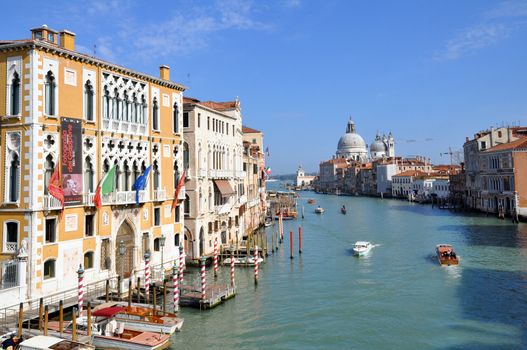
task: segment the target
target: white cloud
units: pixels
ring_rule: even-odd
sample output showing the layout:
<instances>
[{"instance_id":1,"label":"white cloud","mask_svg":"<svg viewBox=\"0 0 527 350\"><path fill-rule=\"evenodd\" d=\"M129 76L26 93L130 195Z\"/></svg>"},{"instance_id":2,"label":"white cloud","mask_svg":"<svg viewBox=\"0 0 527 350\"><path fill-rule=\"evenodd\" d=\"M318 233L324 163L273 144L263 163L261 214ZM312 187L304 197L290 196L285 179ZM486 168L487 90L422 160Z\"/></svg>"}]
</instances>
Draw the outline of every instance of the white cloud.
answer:
<instances>
[{"instance_id":1,"label":"white cloud","mask_svg":"<svg viewBox=\"0 0 527 350\"><path fill-rule=\"evenodd\" d=\"M527 16L527 2L523 1L504 1L499 4L482 15L479 23L462 31L452 39L448 40L441 51L433 57L438 61L455 60L473 51L497 44L500 41L508 37L512 32L525 24L525 19Z\"/></svg>"}]
</instances>

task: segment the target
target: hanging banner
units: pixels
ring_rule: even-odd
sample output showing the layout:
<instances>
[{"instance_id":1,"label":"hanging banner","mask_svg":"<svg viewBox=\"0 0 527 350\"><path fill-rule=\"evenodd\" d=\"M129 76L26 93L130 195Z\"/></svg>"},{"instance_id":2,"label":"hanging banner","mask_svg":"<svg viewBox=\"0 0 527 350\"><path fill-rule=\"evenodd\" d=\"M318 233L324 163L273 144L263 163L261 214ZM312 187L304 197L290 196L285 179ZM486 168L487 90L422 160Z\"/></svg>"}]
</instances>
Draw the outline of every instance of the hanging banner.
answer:
<instances>
[{"instance_id":1,"label":"hanging banner","mask_svg":"<svg viewBox=\"0 0 527 350\"><path fill-rule=\"evenodd\" d=\"M65 206L77 205L82 203L83 184L82 165L82 132L81 121L77 119L65 118L61 118L61 139L62 145L61 152L62 180L62 187L64 191L64 196Z\"/></svg>"}]
</instances>

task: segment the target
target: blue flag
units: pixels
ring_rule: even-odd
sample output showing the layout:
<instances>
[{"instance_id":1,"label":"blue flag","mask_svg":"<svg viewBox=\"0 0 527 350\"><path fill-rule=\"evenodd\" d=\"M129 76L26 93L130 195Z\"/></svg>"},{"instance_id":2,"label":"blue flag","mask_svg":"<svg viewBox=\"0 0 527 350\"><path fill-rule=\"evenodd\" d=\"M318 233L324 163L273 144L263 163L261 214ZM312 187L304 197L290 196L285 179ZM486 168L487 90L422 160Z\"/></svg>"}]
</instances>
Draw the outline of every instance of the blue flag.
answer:
<instances>
[{"instance_id":1,"label":"blue flag","mask_svg":"<svg viewBox=\"0 0 527 350\"><path fill-rule=\"evenodd\" d=\"M143 174L138 177L132 187L133 188L131 189L136 191L136 204L139 204L139 191L144 190L146 187L148 176L151 168L150 164L145 170Z\"/></svg>"}]
</instances>

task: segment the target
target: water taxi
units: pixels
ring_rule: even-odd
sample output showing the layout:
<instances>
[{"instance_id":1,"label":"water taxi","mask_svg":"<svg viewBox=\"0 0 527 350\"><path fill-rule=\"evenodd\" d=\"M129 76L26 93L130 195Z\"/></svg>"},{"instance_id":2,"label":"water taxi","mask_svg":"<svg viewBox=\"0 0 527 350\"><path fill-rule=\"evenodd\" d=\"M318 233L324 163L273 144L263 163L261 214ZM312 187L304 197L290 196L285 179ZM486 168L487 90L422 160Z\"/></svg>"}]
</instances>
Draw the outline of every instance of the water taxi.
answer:
<instances>
[{"instance_id":1,"label":"water taxi","mask_svg":"<svg viewBox=\"0 0 527 350\"><path fill-rule=\"evenodd\" d=\"M321 207L319 206L315 209L315 213L320 214L324 213L325 210Z\"/></svg>"},{"instance_id":2,"label":"water taxi","mask_svg":"<svg viewBox=\"0 0 527 350\"><path fill-rule=\"evenodd\" d=\"M71 350L93 350L96 348L94 346L71 341L52 336L48 336L38 335L40 336L35 336L23 341L18 345L17 349L22 350L46 350L50 349Z\"/></svg>"},{"instance_id":3,"label":"water taxi","mask_svg":"<svg viewBox=\"0 0 527 350\"><path fill-rule=\"evenodd\" d=\"M366 254L371 250L372 246L373 245L369 242L365 241L358 241L354 244L353 249L353 254L357 256L365 255Z\"/></svg>"},{"instance_id":4,"label":"water taxi","mask_svg":"<svg viewBox=\"0 0 527 350\"><path fill-rule=\"evenodd\" d=\"M436 247L436 252L439 264L442 266L458 265L459 263L459 259L452 246L447 244L438 244Z\"/></svg>"}]
</instances>

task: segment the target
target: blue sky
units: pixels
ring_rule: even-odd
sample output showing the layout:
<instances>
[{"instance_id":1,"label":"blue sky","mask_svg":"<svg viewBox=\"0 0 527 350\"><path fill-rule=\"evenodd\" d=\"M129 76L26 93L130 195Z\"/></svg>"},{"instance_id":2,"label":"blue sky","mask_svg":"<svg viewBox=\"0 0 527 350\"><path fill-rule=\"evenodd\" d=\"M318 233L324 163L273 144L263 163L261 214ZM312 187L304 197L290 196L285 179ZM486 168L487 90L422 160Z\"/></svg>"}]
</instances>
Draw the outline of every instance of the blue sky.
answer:
<instances>
[{"instance_id":1,"label":"blue sky","mask_svg":"<svg viewBox=\"0 0 527 350\"><path fill-rule=\"evenodd\" d=\"M40 1L7 2L4 7L11 7L0 25L3 39L29 38L29 29L44 24L58 30L66 28L77 34L77 49L92 53L95 44L97 56L149 74L158 75L158 65L167 64L171 67L171 79L190 87L185 94L203 100L231 100L240 96L244 117L244 124L263 131L271 154L267 162L276 174L293 172L300 163L309 171L318 170L318 163L334 155L339 137L344 133L347 120L351 115L366 143L371 143L376 133L392 131L396 139L396 154L405 156L419 154L429 157L435 162L449 163L449 157L439 155L449 149L460 150L466 137L490 126L517 123L527 124L527 1L438 0L374 1L331 0L321 1L294 0L270 1L221 0L215 1L142 1L100 0L77 2L71 1L51 1L44 7Z\"/></svg>"}]
</instances>

